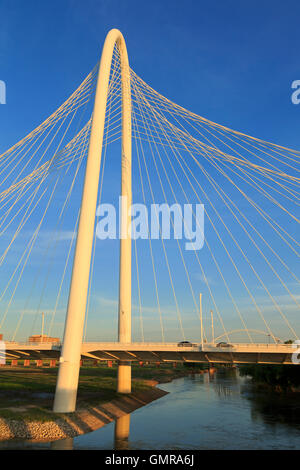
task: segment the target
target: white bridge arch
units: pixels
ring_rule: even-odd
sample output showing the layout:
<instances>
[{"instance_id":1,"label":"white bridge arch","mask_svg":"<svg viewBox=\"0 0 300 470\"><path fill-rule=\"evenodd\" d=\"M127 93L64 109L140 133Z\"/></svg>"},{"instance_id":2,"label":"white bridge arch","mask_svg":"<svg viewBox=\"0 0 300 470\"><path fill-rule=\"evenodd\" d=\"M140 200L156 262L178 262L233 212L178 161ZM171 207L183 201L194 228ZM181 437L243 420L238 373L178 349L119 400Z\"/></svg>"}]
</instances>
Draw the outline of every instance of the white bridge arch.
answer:
<instances>
[{"instance_id":1,"label":"white bridge arch","mask_svg":"<svg viewBox=\"0 0 300 470\"><path fill-rule=\"evenodd\" d=\"M103 47L98 76L94 106L90 139L78 230L66 319L64 336L54 403L54 412L71 412L75 410L80 366L80 355L83 332L87 298L94 229L101 158L109 80L115 44L117 46L120 56L122 92L122 156L121 195L127 199L127 207L131 206L132 193L131 182L131 103L130 74L127 50L123 35L117 29L113 29L108 33ZM121 237L120 246L119 312L119 342L130 343L131 339L131 254L130 215L122 210L121 227L121 233L126 235ZM119 363L118 372L118 393L131 393L131 368L130 363Z\"/></svg>"}]
</instances>

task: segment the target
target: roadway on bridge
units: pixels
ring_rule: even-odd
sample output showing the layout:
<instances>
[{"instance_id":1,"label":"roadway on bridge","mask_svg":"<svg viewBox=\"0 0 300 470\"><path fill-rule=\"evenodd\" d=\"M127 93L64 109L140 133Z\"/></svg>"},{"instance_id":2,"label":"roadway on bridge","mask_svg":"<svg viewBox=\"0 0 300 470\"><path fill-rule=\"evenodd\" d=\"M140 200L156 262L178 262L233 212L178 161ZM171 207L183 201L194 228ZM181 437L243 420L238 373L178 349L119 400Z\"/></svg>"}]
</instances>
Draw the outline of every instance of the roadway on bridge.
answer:
<instances>
[{"instance_id":1,"label":"roadway on bridge","mask_svg":"<svg viewBox=\"0 0 300 470\"><path fill-rule=\"evenodd\" d=\"M251 363L282 364L292 364L292 354L296 351L294 345L288 344L242 343L232 343L229 345L218 346L214 344L204 344L202 350L202 345L198 343L193 343L190 345L182 345L178 343L134 343L124 344L116 342L93 342L93 343L82 343L81 356L82 359L114 360L127 361L162 362L237 363L235 364ZM56 343L39 343L35 344L29 343L20 343L6 342L6 359L59 359L61 351L61 345Z\"/></svg>"}]
</instances>

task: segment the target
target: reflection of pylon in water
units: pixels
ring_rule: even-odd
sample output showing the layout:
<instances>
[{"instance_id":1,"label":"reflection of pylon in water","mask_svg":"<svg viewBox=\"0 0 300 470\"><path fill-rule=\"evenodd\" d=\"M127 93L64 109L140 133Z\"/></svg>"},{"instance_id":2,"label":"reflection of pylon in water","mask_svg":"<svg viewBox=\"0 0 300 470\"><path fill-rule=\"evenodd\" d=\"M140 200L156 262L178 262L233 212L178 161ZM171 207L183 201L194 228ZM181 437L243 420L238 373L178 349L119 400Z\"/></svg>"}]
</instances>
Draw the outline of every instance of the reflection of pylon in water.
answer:
<instances>
[{"instance_id":1,"label":"reflection of pylon in water","mask_svg":"<svg viewBox=\"0 0 300 470\"><path fill-rule=\"evenodd\" d=\"M128 442L130 430L130 414L127 414L115 420L115 449L119 450L123 450L128 449Z\"/></svg>"}]
</instances>

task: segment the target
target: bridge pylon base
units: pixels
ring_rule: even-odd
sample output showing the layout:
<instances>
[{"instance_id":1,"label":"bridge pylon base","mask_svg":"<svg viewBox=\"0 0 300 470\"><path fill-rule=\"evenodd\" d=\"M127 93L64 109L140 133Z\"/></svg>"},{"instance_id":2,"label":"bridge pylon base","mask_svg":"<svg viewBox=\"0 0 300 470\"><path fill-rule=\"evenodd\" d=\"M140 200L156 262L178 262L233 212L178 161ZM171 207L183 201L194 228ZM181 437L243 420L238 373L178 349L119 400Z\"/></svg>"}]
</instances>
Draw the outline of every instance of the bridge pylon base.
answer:
<instances>
[{"instance_id":1,"label":"bridge pylon base","mask_svg":"<svg viewBox=\"0 0 300 470\"><path fill-rule=\"evenodd\" d=\"M78 384L80 365L79 360L78 363L73 362L73 363L65 361L60 364L60 372L58 376L55 396L53 410L56 413L67 413L74 412L76 408L76 404Z\"/></svg>"},{"instance_id":2,"label":"bridge pylon base","mask_svg":"<svg viewBox=\"0 0 300 470\"><path fill-rule=\"evenodd\" d=\"M119 361L118 366L117 390L118 393L128 394L131 393L131 363L128 361Z\"/></svg>"}]
</instances>

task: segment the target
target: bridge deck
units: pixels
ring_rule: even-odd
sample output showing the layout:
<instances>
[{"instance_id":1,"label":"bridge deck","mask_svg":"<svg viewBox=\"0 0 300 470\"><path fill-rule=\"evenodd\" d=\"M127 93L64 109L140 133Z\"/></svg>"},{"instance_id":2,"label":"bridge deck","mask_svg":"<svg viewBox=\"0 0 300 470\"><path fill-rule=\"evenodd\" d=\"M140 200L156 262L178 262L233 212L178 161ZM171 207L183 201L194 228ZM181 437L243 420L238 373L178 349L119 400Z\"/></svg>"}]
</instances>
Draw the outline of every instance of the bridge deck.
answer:
<instances>
[{"instance_id":1,"label":"bridge deck","mask_svg":"<svg viewBox=\"0 0 300 470\"><path fill-rule=\"evenodd\" d=\"M292 364L291 356L295 351L294 345L286 344L244 343L233 343L229 346L225 347L219 347L213 344L204 344L203 350L200 343L193 343L192 345L184 346L174 343L134 343L124 344L116 342L95 342L91 343L83 343L81 351L82 358L91 358L103 360L147 361L154 362L172 362L241 363ZM7 359L42 359L59 358L61 349L61 345L56 343L19 343L5 342Z\"/></svg>"}]
</instances>

